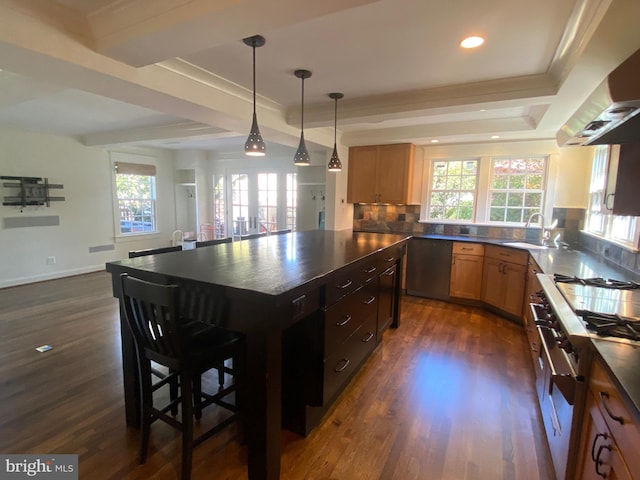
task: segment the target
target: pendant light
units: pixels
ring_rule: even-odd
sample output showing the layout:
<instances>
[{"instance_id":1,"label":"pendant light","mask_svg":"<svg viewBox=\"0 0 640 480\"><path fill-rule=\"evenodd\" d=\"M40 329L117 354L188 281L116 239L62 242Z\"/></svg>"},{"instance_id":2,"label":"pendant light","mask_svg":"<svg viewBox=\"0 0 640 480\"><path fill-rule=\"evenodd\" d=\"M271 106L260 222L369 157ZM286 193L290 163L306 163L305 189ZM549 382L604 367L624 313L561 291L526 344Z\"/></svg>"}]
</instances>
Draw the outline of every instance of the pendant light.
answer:
<instances>
[{"instance_id":1,"label":"pendant light","mask_svg":"<svg viewBox=\"0 0 640 480\"><path fill-rule=\"evenodd\" d=\"M330 160L328 164L328 172L338 172L342 170L342 165L340 160L338 156L337 147L336 134L337 136L337 106L338 100L345 96L341 93L331 93L327 96L335 100L334 121L334 147L332 155Z\"/></svg>"},{"instance_id":2,"label":"pendant light","mask_svg":"<svg viewBox=\"0 0 640 480\"><path fill-rule=\"evenodd\" d=\"M265 38L259 35L255 35L255 36L244 38L243 41L248 46L252 47L253 53L253 116L251 129L247 140L245 144L245 154L248 156L266 156L266 148L259 129L257 121L256 108L256 74L255 49L264 45L265 43Z\"/></svg>"},{"instance_id":3,"label":"pendant light","mask_svg":"<svg viewBox=\"0 0 640 480\"><path fill-rule=\"evenodd\" d=\"M294 73L296 77L302 79L302 91L301 114L301 136L299 145L294 157L294 165L301 166L310 166L310 159L304 139L304 79L311 77L312 73L307 70L296 70Z\"/></svg>"}]
</instances>

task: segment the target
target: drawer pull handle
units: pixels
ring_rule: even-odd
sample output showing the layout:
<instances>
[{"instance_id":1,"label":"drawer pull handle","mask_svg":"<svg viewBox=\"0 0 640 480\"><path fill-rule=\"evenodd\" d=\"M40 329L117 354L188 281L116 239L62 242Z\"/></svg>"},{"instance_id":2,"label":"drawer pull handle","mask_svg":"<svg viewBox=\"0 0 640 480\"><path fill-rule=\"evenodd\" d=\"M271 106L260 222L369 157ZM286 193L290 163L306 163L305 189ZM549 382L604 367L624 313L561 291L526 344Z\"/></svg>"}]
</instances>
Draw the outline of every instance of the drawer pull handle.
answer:
<instances>
[{"instance_id":1,"label":"drawer pull handle","mask_svg":"<svg viewBox=\"0 0 640 480\"><path fill-rule=\"evenodd\" d=\"M592 459L594 463L597 463L596 457L595 450L598 440L599 437L603 437L604 440L607 440L608 436L607 433L597 433L594 438L592 445L591 454Z\"/></svg>"},{"instance_id":2,"label":"drawer pull handle","mask_svg":"<svg viewBox=\"0 0 640 480\"><path fill-rule=\"evenodd\" d=\"M606 392L600 391L599 394L600 398L605 409L610 418L618 422L622 425L624 425L624 421L623 417L619 416L613 414L609 408L606 402L609 398L609 394Z\"/></svg>"},{"instance_id":3,"label":"drawer pull handle","mask_svg":"<svg viewBox=\"0 0 640 480\"><path fill-rule=\"evenodd\" d=\"M595 468L596 474L603 478L607 479L607 473L605 472L600 472L599 468L604 462L600 459L603 449L607 449L607 450L611 451L612 449L610 445L601 445L598 450L597 457L596 455Z\"/></svg>"},{"instance_id":4,"label":"drawer pull handle","mask_svg":"<svg viewBox=\"0 0 640 480\"><path fill-rule=\"evenodd\" d=\"M531 346L530 347L532 352L538 352L538 350L537 346L535 342L531 342Z\"/></svg>"},{"instance_id":5,"label":"drawer pull handle","mask_svg":"<svg viewBox=\"0 0 640 480\"><path fill-rule=\"evenodd\" d=\"M465 251L471 251L474 249L470 247L462 247L462 250Z\"/></svg>"},{"instance_id":6,"label":"drawer pull handle","mask_svg":"<svg viewBox=\"0 0 640 480\"><path fill-rule=\"evenodd\" d=\"M349 315L347 314L342 322L337 322L336 326L344 326L352 319L351 315Z\"/></svg>"},{"instance_id":7,"label":"drawer pull handle","mask_svg":"<svg viewBox=\"0 0 640 480\"><path fill-rule=\"evenodd\" d=\"M368 305L374 302L376 298L375 296L371 296L371 297L363 302L366 305Z\"/></svg>"},{"instance_id":8,"label":"drawer pull handle","mask_svg":"<svg viewBox=\"0 0 640 480\"><path fill-rule=\"evenodd\" d=\"M394 260L394 257L387 257L386 259L385 257L385 262L390 262Z\"/></svg>"},{"instance_id":9,"label":"drawer pull handle","mask_svg":"<svg viewBox=\"0 0 640 480\"><path fill-rule=\"evenodd\" d=\"M364 272L368 274L369 273L374 273L372 272L376 271L376 267L372 266L370 267L364 271Z\"/></svg>"},{"instance_id":10,"label":"drawer pull handle","mask_svg":"<svg viewBox=\"0 0 640 480\"><path fill-rule=\"evenodd\" d=\"M374 333L370 332L369 331L367 337L360 340L364 343L366 343L368 342L375 336Z\"/></svg>"},{"instance_id":11,"label":"drawer pull handle","mask_svg":"<svg viewBox=\"0 0 640 480\"><path fill-rule=\"evenodd\" d=\"M389 267L391 268L385 272L384 271L384 275L388 276L392 276L395 275L395 269L394 271L393 267Z\"/></svg>"},{"instance_id":12,"label":"drawer pull handle","mask_svg":"<svg viewBox=\"0 0 640 480\"><path fill-rule=\"evenodd\" d=\"M350 363L350 360L346 358L344 358L339 361L343 363L344 364L340 367L338 367L334 368L334 372L339 373L345 370Z\"/></svg>"},{"instance_id":13,"label":"drawer pull handle","mask_svg":"<svg viewBox=\"0 0 640 480\"><path fill-rule=\"evenodd\" d=\"M353 282L351 280L347 280L344 284L341 284L337 285L338 290L339 289L343 289L347 288L352 285Z\"/></svg>"}]
</instances>

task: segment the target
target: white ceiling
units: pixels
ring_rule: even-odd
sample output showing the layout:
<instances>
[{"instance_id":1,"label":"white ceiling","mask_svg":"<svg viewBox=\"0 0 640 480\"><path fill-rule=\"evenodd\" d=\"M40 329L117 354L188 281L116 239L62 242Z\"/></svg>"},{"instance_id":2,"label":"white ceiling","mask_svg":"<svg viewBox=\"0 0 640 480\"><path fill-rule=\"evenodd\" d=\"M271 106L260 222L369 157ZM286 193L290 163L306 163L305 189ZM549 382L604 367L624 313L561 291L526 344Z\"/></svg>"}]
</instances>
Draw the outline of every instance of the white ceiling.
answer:
<instances>
[{"instance_id":1,"label":"white ceiling","mask_svg":"<svg viewBox=\"0 0 640 480\"><path fill-rule=\"evenodd\" d=\"M333 101L326 96L332 91L345 93L338 107L338 129L345 145L404 142L428 144L437 139L441 144L554 138L556 131L613 68L640 47L639 0L349 0L189 0L50 0L0 0L0 126L74 137L86 145L146 145L166 148L211 150L222 156L240 153L251 123L251 50L241 38L258 33L266 37L266 46L256 49L258 118L270 154L287 154L296 146L300 128L301 81L292 72L302 67L313 72L305 82L305 137L314 149L333 146ZM471 33L486 37L484 46L470 51L459 47L460 40Z\"/></svg>"}]
</instances>

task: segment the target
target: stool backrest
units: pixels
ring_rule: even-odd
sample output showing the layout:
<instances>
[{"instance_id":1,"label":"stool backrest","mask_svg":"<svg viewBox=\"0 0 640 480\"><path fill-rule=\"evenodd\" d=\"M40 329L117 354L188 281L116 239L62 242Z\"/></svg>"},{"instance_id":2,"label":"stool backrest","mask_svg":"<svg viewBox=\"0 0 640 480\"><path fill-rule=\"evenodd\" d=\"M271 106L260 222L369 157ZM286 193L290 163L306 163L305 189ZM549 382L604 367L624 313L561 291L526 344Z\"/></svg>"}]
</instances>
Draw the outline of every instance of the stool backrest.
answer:
<instances>
[{"instance_id":1,"label":"stool backrest","mask_svg":"<svg viewBox=\"0 0 640 480\"><path fill-rule=\"evenodd\" d=\"M150 255L166 253L180 251L184 250L183 249L182 245L177 245L169 247L164 247L148 249L140 250L128 251L128 258L133 258Z\"/></svg>"},{"instance_id":2,"label":"stool backrest","mask_svg":"<svg viewBox=\"0 0 640 480\"><path fill-rule=\"evenodd\" d=\"M240 236L241 240L245 240L259 238L267 236L267 232L260 232L262 233L257 233L244 235Z\"/></svg>"},{"instance_id":3,"label":"stool backrest","mask_svg":"<svg viewBox=\"0 0 640 480\"><path fill-rule=\"evenodd\" d=\"M137 348L143 350L149 359L160 358L165 361L172 359L179 360L182 354L181 343L179 335L178 298L179 287L175 285L162 285L149 282L132 277L126 274L121 274L121 288L120 299L124 310L126 322L134 338Z\"/></svg>"},{"instance_id":4,"label":"stool backrest","mask_svg":"<svg viewBox=\"0 0 640 480\"><path fill-rule=\"evenodd\" d=\"M232 237L227 237L223 238L220 238L211 240L199 241L196 242L196 248L201 247L215 245L227 243L231 243L232 241Z\"/></svg>"}]
</instances>

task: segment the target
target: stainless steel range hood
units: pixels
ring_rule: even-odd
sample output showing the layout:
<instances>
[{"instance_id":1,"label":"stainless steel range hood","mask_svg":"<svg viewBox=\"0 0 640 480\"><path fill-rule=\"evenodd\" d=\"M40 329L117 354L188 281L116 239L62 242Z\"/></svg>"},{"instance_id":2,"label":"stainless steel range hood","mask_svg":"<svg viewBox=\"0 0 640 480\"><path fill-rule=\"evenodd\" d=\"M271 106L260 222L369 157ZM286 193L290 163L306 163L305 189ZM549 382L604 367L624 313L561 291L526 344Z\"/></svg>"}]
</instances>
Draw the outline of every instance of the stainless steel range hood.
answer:
<instances>
[{"instance_id":1,"label":"stainless steel range hood","mask_svg":"<svg viewBox=\"0 0 640 480\"><path fill-rule=\"evenodd\" d=\"M559 146L572 146L621 144L626 143L640 143L640 49L613 71L608 76L557 133L556 139Z\"/></svg>"}]
</instances>

